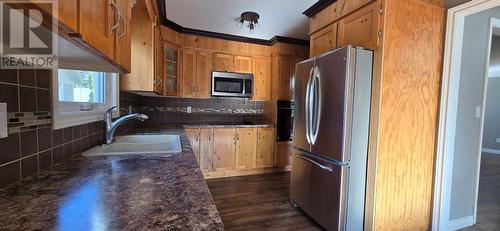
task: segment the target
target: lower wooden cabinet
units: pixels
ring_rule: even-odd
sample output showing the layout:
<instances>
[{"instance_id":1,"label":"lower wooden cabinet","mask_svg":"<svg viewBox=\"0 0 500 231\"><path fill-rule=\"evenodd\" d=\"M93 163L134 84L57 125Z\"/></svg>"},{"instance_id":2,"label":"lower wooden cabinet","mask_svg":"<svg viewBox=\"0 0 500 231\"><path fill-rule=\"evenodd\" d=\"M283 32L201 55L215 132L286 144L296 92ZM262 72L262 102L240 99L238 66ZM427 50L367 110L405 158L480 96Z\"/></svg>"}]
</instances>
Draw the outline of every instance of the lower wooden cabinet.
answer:
<instances>
[{"instance_id":1,"label":"lower wooden cabinet","mask_svg":"<svg viewBox=\"0 0 500 231\"><path fill-rule=\"evenodd\" d=\"M236 138L235 129L214 129L213 135L214 139L213 146L214 144L214 158L213 165L214 171L230 170L235 168L235 158L236 142Z\"/></svg>"},{"instance_id":2,"label":"lower wooden cabinet","mask_svg":"<svg viewBox=\"0 0 500 231\"><path fill-rule=\"evenodd\" d=\"M257 128L237 128L236 131L236 169L252 169L256 167L257 145Z\"/></svg>"},{"instance_id":3,"label":"lower wooden cabinet","mask_svg":"<svg viewBox=\"0 0 500 231\"><path fill-rule=\"evenodd\" d=\"M277 166L275 147L275 128L197 128L193 129L184 129L189 140L196 158L205 177L209 178L256 174L284 170L287 162L280 160Z\"/></svg>"},{"instance_id":4,"label":"lower wooden cabinet","mask_svg":"<svg viewBox=\"0 0 500 231\"><path fill-rule=\"evenodd\" d=\"M257 167L261 168L266 167L275 167L275 137L276 137L274 128L261 128L258 130L257 149Z\"/></svg>"}]
</instances>

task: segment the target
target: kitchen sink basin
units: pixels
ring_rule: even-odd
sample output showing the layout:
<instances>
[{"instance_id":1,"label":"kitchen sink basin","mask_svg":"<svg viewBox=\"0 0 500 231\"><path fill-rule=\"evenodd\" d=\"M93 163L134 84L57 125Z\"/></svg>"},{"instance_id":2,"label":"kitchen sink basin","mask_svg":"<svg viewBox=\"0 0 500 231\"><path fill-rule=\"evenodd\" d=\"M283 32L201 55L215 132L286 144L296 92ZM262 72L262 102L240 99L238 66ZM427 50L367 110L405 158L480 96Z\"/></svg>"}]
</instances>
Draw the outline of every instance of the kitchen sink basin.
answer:
<instances>
[{"instance_id":1,"label":"kitchen sink basin","mask_svg":"<svg viewBox=\"0 0 500 231\"><path fill-rule=\"evenodd\" d=\"M127 136L120 136L116 138L115 142L108 145L98 146L91 149L87 151L82 154L84 156L97 156L120 155L136 155L159 154L165 154L178 153L182 152L182 149L180 141L180 137L177 135L129 135Z\"/></svg>"}]
</instances>

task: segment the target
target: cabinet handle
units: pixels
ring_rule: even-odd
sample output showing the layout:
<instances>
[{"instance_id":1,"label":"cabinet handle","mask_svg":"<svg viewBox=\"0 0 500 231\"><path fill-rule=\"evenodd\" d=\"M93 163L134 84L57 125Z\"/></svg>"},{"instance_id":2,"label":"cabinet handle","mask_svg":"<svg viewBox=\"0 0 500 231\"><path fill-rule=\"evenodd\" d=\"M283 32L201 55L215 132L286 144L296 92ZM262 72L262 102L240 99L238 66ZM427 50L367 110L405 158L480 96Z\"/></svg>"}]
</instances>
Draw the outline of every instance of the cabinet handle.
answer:
<instances>
[{"instance_id":1,"label":"cabinet handle","mask_svg":"<svg viewBox=\"0 0 500 231\"><path fill-rule=\"evenodd\" d=\"M116 19L114 20L116 20L116 24L113 25L111 29L111 33L112 33L119 27L120 23L120 14L122 13L119 13L119 8L115 1L116 0L110 0L110 4L115 10L116 11L117 11Z\"/></svg>"}]
</instances>

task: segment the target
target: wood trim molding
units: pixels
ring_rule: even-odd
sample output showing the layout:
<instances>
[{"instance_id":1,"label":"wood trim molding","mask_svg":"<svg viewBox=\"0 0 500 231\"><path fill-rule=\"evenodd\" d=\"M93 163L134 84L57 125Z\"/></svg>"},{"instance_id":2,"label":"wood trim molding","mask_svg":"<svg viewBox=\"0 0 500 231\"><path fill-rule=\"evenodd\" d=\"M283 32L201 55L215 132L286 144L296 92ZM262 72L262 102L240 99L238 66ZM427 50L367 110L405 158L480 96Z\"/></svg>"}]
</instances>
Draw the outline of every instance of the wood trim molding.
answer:
<instances>
[{"instance_id":1,"label":"wood trim molding","mask_svg":"<svg viewBox=\"0 0 500 231\"><path fill-rule=\"evenodd\" d=\"M179 33L184 34L197 35L215 38L233 41L249 43L261 45L271 46L279 42L282 43L297 45L309 47L309 40L305 40L287 37L281 36L275 36L269 40L253 38L222 33L215 32L189 28L184 27L172 21L167 18L165 0L157 0L158 10L160 20L161 24Z\"/></svg>"},{"instance_id":2,"label":"wood trim molding","mask_svg":"<svg viewBox=\"0 0 500 231\"><path fill-rule=\"evenodd\" d=\"M337 1L338 0L318 0L318 2L317 2L309 8L304 11L303 14L310 18L315 16L315 15L323 10L329 6Z\"/></svg>"}]
</instances>

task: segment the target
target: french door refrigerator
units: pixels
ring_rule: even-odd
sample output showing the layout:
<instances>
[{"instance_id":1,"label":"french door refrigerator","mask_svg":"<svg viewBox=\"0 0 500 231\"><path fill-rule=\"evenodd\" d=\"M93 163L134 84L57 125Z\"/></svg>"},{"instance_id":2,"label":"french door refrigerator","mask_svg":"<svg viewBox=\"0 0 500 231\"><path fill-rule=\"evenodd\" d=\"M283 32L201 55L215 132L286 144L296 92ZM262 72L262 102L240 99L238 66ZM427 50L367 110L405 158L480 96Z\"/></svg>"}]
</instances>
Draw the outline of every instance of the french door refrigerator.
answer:
<instances>
[{"instance_id":1,"label":"french door refrigerator","mask_svg":"<svg viewBox=\"0 0 500 231\"><path fill-rule=\"evenodd\" d=\"M294 86L295 113L293 142L295 150L292 165L290 195L292 203L300 208L326 230L363 230L367 157L373 59L373 51L347 46L297 64Z\"/></svg>"}]
</instances>

